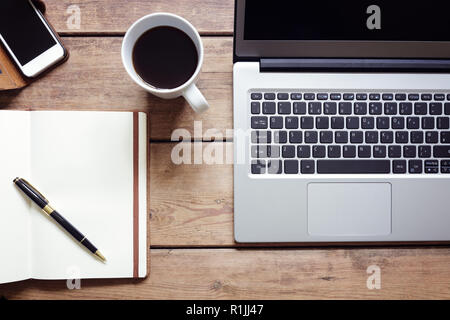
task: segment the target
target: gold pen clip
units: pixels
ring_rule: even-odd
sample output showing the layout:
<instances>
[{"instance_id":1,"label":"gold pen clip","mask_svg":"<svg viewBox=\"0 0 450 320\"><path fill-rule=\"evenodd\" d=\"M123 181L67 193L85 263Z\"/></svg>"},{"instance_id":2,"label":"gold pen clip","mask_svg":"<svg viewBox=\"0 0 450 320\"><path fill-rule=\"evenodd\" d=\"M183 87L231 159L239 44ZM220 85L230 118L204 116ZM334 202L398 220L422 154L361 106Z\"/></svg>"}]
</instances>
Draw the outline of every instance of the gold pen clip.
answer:
<instances>
[{"instance_id":1,"label":"gold pen clip","mask_svg":"<svg viewBox=\"0 0 450 320\"><path fill-rule=\"evenodd\" d=\"M25 179L23 178L20 179L22 180L32 188L34 192L35 192L41 196L46 202L47 203L49 203L49 200L40 192L30 183Z\"/></svg>"}]
</instances>

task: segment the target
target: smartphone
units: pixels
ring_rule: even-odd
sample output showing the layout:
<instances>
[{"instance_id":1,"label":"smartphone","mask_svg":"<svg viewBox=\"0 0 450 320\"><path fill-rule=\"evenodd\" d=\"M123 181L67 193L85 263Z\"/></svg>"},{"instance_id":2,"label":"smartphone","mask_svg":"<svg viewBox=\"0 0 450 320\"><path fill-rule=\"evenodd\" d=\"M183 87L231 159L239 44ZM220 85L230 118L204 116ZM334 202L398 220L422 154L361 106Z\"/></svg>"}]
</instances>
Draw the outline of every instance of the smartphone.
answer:
<instances>
[{"instance_id":1,"label":"smartphone","mask_svg":"<svg viewBox=\"0 0 450 320\"><path fill-rule=\"evenodd\" d=\"M67 53L57 36L41 13L30 0L0 0L0 40L5 48L20 70L27 77L35 77L64 59Z\"/></svg>"}]
</instances>

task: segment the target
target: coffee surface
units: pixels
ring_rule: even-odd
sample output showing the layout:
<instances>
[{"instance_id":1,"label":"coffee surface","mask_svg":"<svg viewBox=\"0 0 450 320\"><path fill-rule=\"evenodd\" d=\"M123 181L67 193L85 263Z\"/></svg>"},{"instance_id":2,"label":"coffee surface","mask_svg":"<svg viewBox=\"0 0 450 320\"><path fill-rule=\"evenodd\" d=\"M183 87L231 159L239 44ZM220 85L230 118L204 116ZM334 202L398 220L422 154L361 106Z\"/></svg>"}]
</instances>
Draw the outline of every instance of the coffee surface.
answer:
<instances>
[{"instance_id":1,"label":"coffee surface","mask_svg":"<svg viewBox=\"0 0 450 320\"><path fill-rule=\"evenodd\" d=\"M135 44L133 51L133 64L137 73L145 82L154 87L160 89L171 89L179 87L190 79L195 72L198 64L198 54L195 44L187 34L177 28L166 26L159 26L151 29L142 34Z\"/></svg>"}]
</instances>

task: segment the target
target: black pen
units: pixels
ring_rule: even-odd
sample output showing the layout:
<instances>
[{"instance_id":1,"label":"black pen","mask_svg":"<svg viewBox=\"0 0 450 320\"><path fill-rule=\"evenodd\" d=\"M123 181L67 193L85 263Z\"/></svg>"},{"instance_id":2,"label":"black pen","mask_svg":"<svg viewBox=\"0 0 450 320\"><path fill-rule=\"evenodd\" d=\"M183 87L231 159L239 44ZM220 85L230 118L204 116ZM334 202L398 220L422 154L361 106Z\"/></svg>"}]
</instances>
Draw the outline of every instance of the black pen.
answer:
<instances>
[{"instance_id":1,"label":"black pen","mask_svg":"<svg viewBox=\"0 0 450 320\"><path fill-rule=\"evenodd\" d=\"M35 203L49 216L53 218L57 223L98 258L105 262L106 260L105 258L95 246L80 232L55 210L49 205L49 201L35 188L28 182L24 179L20 178L17 178L12 182L20 189Z\"/></svg>"}]
</instances>

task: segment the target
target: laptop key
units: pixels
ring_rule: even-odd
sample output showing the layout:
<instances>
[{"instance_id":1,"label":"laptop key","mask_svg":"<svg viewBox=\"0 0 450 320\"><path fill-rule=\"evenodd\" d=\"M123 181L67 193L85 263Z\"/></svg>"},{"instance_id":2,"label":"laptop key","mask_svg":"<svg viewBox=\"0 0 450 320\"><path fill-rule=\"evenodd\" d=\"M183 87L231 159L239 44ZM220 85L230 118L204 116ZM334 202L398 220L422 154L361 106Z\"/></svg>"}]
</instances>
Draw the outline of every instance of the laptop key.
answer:
<instances>
[{"instance_id":1,"label":"laptop key","mask_svg":"<svg viewBox=\"0 0 450 320\"><path fill-rule=\"evenodd\" d=\"M423 117L422 120L422 129L434 129L435 125L435 121L434 117Z\"/></svg>"},{"instance_id":2,"label":"laptop key","mask_svg":"<svg viewBox=\"0 0 450 320\"><path fill-rule=\"evenodd\" d=\"M331 131L321 131L320 134L320 143L327 144L329 144L333 142L333 132Z\"/></svg>"},{"instance_id":3,"label":"laptop key","mask_svg":"<svg viewBox=\"0 0 450 320\"><path fill-rule=\"evenodd\" d=\"M252 93L251 96L251 100L261 100L262 98L262 93Z\"/></svg>"},{"instance_id":4,"label":"laptop key","mask_svg":"<svg viewBox=\"0 0 450 320\"><path fill-rule=\"evenodd\" d=\"M317 131L306 131L304 134L304 139L305 143L310 144L317 143L318 141L318 135Z\"/></svg>"},{"instance_id":5,"label":"laptop key","mask_svg":"<svg viewBox=\"0 0 450 320\"><path fill-rule=\"evenodd\" d=\"M437 101L441 101L445 100L445 94L435 94L434 96L434 100Z\"/></svg>"},{"instance_id":6,"label":"laptop key","mask_svg":"<svg viewBox=\"0 0 450 320\"><path fill-rule=\"evenodd\" d=\"M312 117L301 117L301 121L300 119L301 124L301 128L304 129L313 129L314 127L314 118Z\"/></svg>"},{"instance_id":7,"label":"laptop key","mask_svg":"<svg viewBox=\"0 0 450 320\"><path fill-rule=\"evenodd\" d=\"M412 113L413 107L412 103L405 102L407 103L400 103L399 113L402 115L411 115Z\"/></svg>"},{"instance_id":8,"label":"laptop key","mask_svg":"<svg viewBox=\"0 0 450 320\"><path fill-rule=\"evenodd\" d=\"M295 158L295 148L294 146L286 145L284 146L282 146L282 157L285 158Z\"/></svg>"},{"instance_id":9,"label":"laptop key","mask_svg":"<svg viewBox=\"0 0 450 320\"><path fill-rule=\"evenodd\" d=\"M300 158L310 158L311 154L311 147L308 145L299 145L301 146L297 146L297 157Z\"/></svg>"},{"instance_id":10,"label":"laptop key","mask_svg":"<svg viewBox=\"0 0 450 320\"><path fill-rule=\"evenodd\" d=\"M278 113L282 115L289 115L291 112L291 103L289 102L279 102L278 105Z\"/></svg>"},{"instance_id":11,"label":"laptop key","mask_svg":"<svg viewBox=\"0 0 450 320\"><path fill-rule=\"evenodd\" d=\"M419 94L409 94L408 96L408 100L415 101L419 100L420 97Z\"/></svg>"},{"instance_id":12,"label":"laptop key","mask_svg":"<svg viewBox=\"0 0 450 320\"><path fill-rule=\"evenodd\" d=\"M280 160L270 160L267 165L267 170L269 174L280 174L283 172L282 165L282 161Z\"/></svg>"},{"instance_id":13,"label":"laptop key","mask_svg":"<svg viewBox=\"0 0 450 320\"><path fill-rule=\"evenodd\" d=\"M363 143L364 137L364 135L362 131L351 131L350 134L350 142L353 144L358 144Z\"/></svg>"},{"instance_id":14,"label":"laptop key","mask_svg":"<svg viewBox=\"0 0 450 320\"><path fill-rule=\"evenodd\" d=\"M349 129L359 129L359 117L347 117L346 120L346 128Z\"/></svg>"},{"instance_id":15,"label":"laptop key","mask_svg":"<svg viewBox=\"0 0 450 320\"><path fill-rule=\"evenodd\" d=\"M430 103L429 107L429 111L430 115L442 115L443 109L443 104L441 103Z\"/></svg>"},{"instance_id":16,"label":"laptop key","mask_svg":"<svg viewBox=\"0 0 450 320\"><path fill-rule=\"evenodd\" d=\"M343 117L332 117L331 120L331 128L334 129L344 129L345 122L345 118Z\"/></svg>"},{"instance_id":17,"label":"laptop key","mask_svg":"<svg viewBox=\"0 0 450 320\"><path fill-rule=\"evenodd\" d=\"M291 97L291 100L301 100L302 98L302 94L300 93L292 93L290 97Z\"/></svg>"},{"instance_id":18,"label":"laptop key","mask_svg":"<svg viewBox=\"0 0 450 320\"><path fill-rule=\"evenodd\" d=\"M285 128L288 129L297 129L299 128L299 124L298 117L286 117L285 120Z\"/></svg>"},{"instance_id":19,"label":"laptop key","mask_svg":"<svg viewBox=\"0 0 450 320\"><path fill-rule=\"evenodd\" d=\"M427 103L415 103L414 106L414 114L417 115L426 115L427 113Z\"/></svg>"},{"instance_id":20,"label":"laptop key","mask_svg":"<svg viewBox=\"0 0 450 320\"><path fill-rule=\"evenodd\" d=\"M322 104L321 102L309 102L308 107L308 111L310 115L317 115L321 114Z\"/></svg>"},{"instance_id":21,"label":"laptop key","mask_svg":"<svg viewBox=\"0 0 450 320\"><path fill-rule=\"evenodd\" d=\"M388 157L391 158L400 158L401 156L401 147L399 146L389 146L388 149Z\"/></svg>"},{"instance_id":22,"label":"laptop key","mask_svg":"<svg viewBox=\"0 0 450 320\"><path fill-rule=\"evenodd\" d=\"M355 158L356 156L356 146L352 145L347 145L343 147L343 157L346 158Z\"/></svg>"},{"instance_id":23,"label":"laptop key","mask_svg":"<svg viewBox=\"0 0 450 320\"><path fill-rule=\"evenodd\" d=\"M385 100L390 101L388 100L392 100L394 99L394 95L389 93L386 93L382 95L382 99Z\"/></svg>"},{"instance_id":24,"label":"laptop key","mask_svg":"<svg viewBox=\"0 0 450 320\"><path fill-rule=\"evenodd\" d=\"M260 103L258 102L252 102L251 105L251 113L254 114L259 114L260 112Z\"/></svg>"},{"instance_id":25,"label":"laptop key","mask_svg":"<svg viewBox=\"0 0 450 320\"><path fill-rule=\"evenodd\" d=\"M408 117L407 120L407 128L410 129L419 129L420 125L420 118L418 117Z\"/></svg>"},{"instance_id":26,"label":"laptop key","mask_svg":"<svg viewBox=\"0 0 450 320\"><path fill-rule=\"evenodd\" d=\"M362 117L361 120L361 128L364 129L374 129L375 123L375 118L373 117Z\"/></svg>"},{"instance_id":27,"label":"laptop key","mask_svg":"<svg viewBox=\"0 0 450 320\"><path fill-rule=\"evenodd\" d=\"M344 144L348 143L348 131L336 131L335 134L335 143Z\"/></svg>"},{"instance_id":28,"label":"laptop key","mask_svg":"<svg viewBox=\"0 0 450 320\"><path fill-rule=\"evenodd\" d=\"M293 105L293 113L297 115L302 115L306 114L306 103L304 102L294 102Z\"/></svg>"},{"instance_id":29,"label":"laptop key","mask_svg":"<svg viewBox=\"0 0 450 320\"><path fill-rule=\"evenodd\" d=\"M424 161L424 168L425 168L424 172L428 174L437 174L439 171L439 164L438 160L428 160Z\"/></svg>"},{"instance_id":30,"label":"laptop key","mask_svg":"<svg viewBox=\"0 0 450 320\"><path fill-rule=\"evenodd\" d=\"M395 95L395 100L399 101L403 101L406 100L407 96L407 95L403 93L399 93Z\"/></svg>"},{"instance_id":31,"label":"laptop key","mask_svg":"<svg viewBox=\"0 0 450 320\"><path fill-rule=\"evenodd\" d=\"M318 93L317 96L317 100L328 100L328 94L326 93Z\"/></svg>"},{"instance_id":32,"label":"laptop key","mask_svg":"<svg viewBox=\"0 0 450 320\"><path fill-rule=\"evenodd\" d=\"M387 144L388 143L393 143L394 139L394 133L391 131L385 131L381 132L381 139L380 137L381 143Z\"/></svg>"},{"instance_id":33,"label":"laptop key","mask_svg":"<svg viewBox=\"0 0 450 320\"><path fill-rule=\"evenodd\" d=\"M314 174L315 172L315 165L314 160L301 160L301 173L304 174Z\"/></svg>"},{"instance_id":34,"label":"laptop key","mask_svg":"<svg viewBox=\"0 0 450 320\"><path fill-rule=\"evenodd\" d=\"M445 115L450 115L450 103L445 103L444 107L444 111ZM450 100L449 98L448 100Z\"/></svg>"},{"instance_id":35,"label":"laptop key","mask_svg":"<svg viewBox=\"0 0 450 320\"><path fill-rule=\"evenodd\" d=\"M375 102L371 102L370 104L369 102L369 114L374 115L381 115L382 113L382 103Z\"/></svg>"},{"instance_id":36,"label":"laptop key","mask_svg":"<svg viewBox=\"0 0 450 320\"><path fill-rule=\"evenodd\" d=\"M449 129L450 126L449 117L438 117L437 120L437 128L440 129Z\"/></svg>"},{"instance_id":37,"label":"laptop key","mask_svg":"<svg viewBox=\"0 0 450 320\"><path fill-rule=\"evenodd\" d=\"M326 154L326 151L325 146L317 145L315 146L313 146L313 157L316 158L325 158Z\"/></svg>"},{"instance_id":38,"label":"laptop key","mask_svg":"<svg viewBox=\"0 0 450 320\"><path fill-rule=\"evenodd\" d=\"M389 129L389 127L390 119L387 117L377 117L377 129Z\"/></svg>"},{"instance_id":39,"label":"laptop key","mask_svg":"<svg viewBox=\"0 0 450 320\"><path fill-rule=\"evenodd\" d=\"M370 146L358 146L358 157L361 158L370 158L371 156L371 150Z\"/></svg>"},{"instance_id":40,"label":"laptop key","mask_svg":"<svg viewBox=\"0 0 450 320\"><path fill-rule=\"evenodd\" d=\"M354 114L357 115L366 115L367 113L367 103L363 102L356 102L354 105Z\"/></svg>"},{"instance_id":41,"label":"laptop key","mask_svg":"<svg viewBox=\"0 0 450 320\"><path fill-rule=\"evenodd\" d=\"M374 146L373 149L373 157L376 158L386 158L386 146Z\"/></svg>"},{"instance_id":42,"label":"laptop key","mask_svg":"<svg viewBox=\"0 0 450 320\"><path fill-rule=\"evenodd\" d=\"M352 112L352 104L348 102L343 102L339 103L339 114L344 115L350 115Z\"/></svg>"},{"instance_id":43,"label":"laptop key","mask_svg":"<svg viewBox=\"0 0 450 320\"><path fill-rule=\"evenodd\" d=\"M449 144L450 142L450 132L446 131L448 132L441 132L441 143L445 144Z\"/></svg>"},{"instance_id":44,"label":"laptop key","mask_svg":"<svg viewBox=\"0 0 450 320\"><path fill-rule=\"evenodd\" d=\"M360 94L356 94L356 99L359 100L367 100L367 96L368 98L367 94L358 93Z\"/></svg>"},{"instance_id":45,"label":"laptop key","mask_svg":"<svg viewBox=\"0 0 450 320\"><path fill-rule=\"evenodd\" d=\"M422 94L421 96L421 100L425 101L429 101L432 100L432 94Z\"/></svg>"},{"instance_id":46,"label":"laptop key","mask_svg":"<svg viewBox=\"0 0 450 320\"><path fill-rule=\"evenodd\" d=\"M381 99L381 95L377 93L373 93L369 95L369 99L372 101L377 101Z\"/></svg>"},{"instance_id":47,"label":"laptop key","mask_svg":"<svg viewBox=\"0 0 450 320\"><path fill-rule=\"evenodd\" d=\"M279 116L273 116L275 117L270 117L270 128L273 129L283 129L283 117Z\"/></svg>"},{"instance_id":48,"label":"laptop key","mask_svg":"<svg viewBox=\"0 0 450 320\"><path fill-rule=\"evenodd\" d=\"M316 129L329 129L329 117L316 117Z\"/></svg>"},{"instance_id":49,"label":"laptop key","mask_svg":"<svg viewBox=\"0 0 450 320\"><path fill-rule=\"evenodd\" d=\"M251 128L254 129L267 129L268 127L268 117L260 116L253 116L255 117L251 117Z\"/></svg>"},{"instance_id":50,"label":"laptop key","mask_svg":"<svg viewBox=\"0 0 450 320\"><path fill-rule=\"evenodd\" d=\"M285 160L284 163L284 173L287 174L298 174L299 172L298 164L298 160Z\"/></svg>"},{"instance_id":51,"label":"laptop key","mask_svg":"<svg viewBox=\"0 0 450 320\"><path fill-rule=\"evenodd\" d=\"M264 99L267 100L275 100L275 93L265 93L264 95Z\"/></svg>"},{"instance_id":52,"label":"laptop key","mask_svg":"<svg viewBox=\"0 0 450 320\"><path fill-rule=\"evenodd\" d=\"M328 147L328 158L340 158L341 156L341 147L337 145L331 145L329 146Z\"/></svg>"},{"instance_id":53,"label":"laptop key","mask_svg":"<svg viewBox=\"0 0 450 320\"><path fill-rule=\"evenodd\" d=\"M289 98L289 94L287 93L278 93L277 95L277 99L280 100L288 100Z\"/></svg>"},{"instance_id":54,"label":"laptop key","mask_svg":"<svg viewBox=\"0 0 450 320\"><path fill-rule=\"evenodd\" d=\"M416 158L416 153L417 151L416 146L404 146L403 149L403 157L406 158Z\"/></svg>"},{"instance_id":55,"label":"laptop key","mask_svg":"<svg viewBox=\"0 0 450 320\"><path fill-rule=\"evenodd\" d=\"M317 160L317 172L323 174L385 174L390 173L390 160Z\"/></svg>"},{"instance_id":56,"label":"laptop key","mask_svg":"<svg viewBox=\"0 0 450 320\"><path fill-rule=\"evenodd\" d=\"M427 131L425 135L425 139L426 143L431 144L435 144L439 142L439 136L438 132L434 131Z\"/></svg>"},{"instance_id":57,"label":"laptop key","mask_svg":"<svg viewBox=\"0 0 450 320\"><path fill-rule=\"evenodd\" d=\"M280 156L280 146L268 145L270 146L267 146L268 157L271 158L279 158Z\"/></svg>"},{"instance_id":58,"label":"laptop key","mask_svg":"<svg viewBox=\"0 0 450 320\"><path fill-rule=\"evenodd\" d=\"M344 100L353 100L354 98L354 94L350 93L345 93L343 96Z\"/></svg>"},{"instance_id":59,"label":"laptop key","mask_svg":"<svg viewBox=\"0 0 450 320\"><path fill-rule=\"evenodd\" d=\"M422 173L422 161L420 160L409 160L408 165L409 169L409 173L412 174L418 174Z\"/></svg>"},{"instance_id":60,"label":"laptop key","mask_svg":"<svg viewBox=\"0 0 450 320\"><path fill-rule=\"evenodd\" d=\"M337 114L337 103L335 102L325 102L324 105L324 114L329 115L333 115Z\"/></svg>"},{"instance_id":61,"label":"laptop key","mask_svg":"<svg viewBox=\"0 0 450 320\"><path fill-rule=\"evenodd\" d=\"M394 174L405 174L407 170L407 164L406 160L394 160L392 165L393 169L392 170Z\"/></svg>"},{"instance_id":62,"label":"laptop key","mask_svg":"<svg viewBox=\"0 0 450 320\"><path fill-rule=\"evenodd\" d=\"M433 149L433 157L438 158L450 158L450 146L434 146Z\"/></svg>"},{"instance_id":63,"label":"laptop key","mask_svg":"<svg viewBox=\"0 0 450 320\"><path fill-rule=\"evenodd\" d=\"M397 131L395 134L395 142L399 144L403 144L408 143L409 139L409 136L407 131Z\"/></svg>"},{"instance_id":64,"label":"laptop key","mask_svg":"<svg viewBox=\"0 0 450 320\"><path fill-rule=\"evenodd\" d=\"M331 94L330 95L330 99L333 100L341 100L341 94L337 93L333 93Z\"/></svg>"},{"instance_id":65,"label":"laptop key","mask_svg":"<svg viewBox=\"0 0 450 320\"><path fill-rule=\"evenodd\" d=\"M305 93L304 96L304 100L314 100L315 98L315 94L313 93Z\"/></svg>"},{"instance_id":66,"label":"laptop key","mask_svg":"<svg viewBox=\"0 0 450 320\"><path fill-rule=\"evenodd\" d=\"M265 160L258 160L256 161L252 161L251 166L251 170L252 174L265 174L266 170L266 164Z\"/></svg>"},{"instance_id":67,"label":"laptop key","mask_svg":"<svg viewBox=\"0 0 450 320\"><path fill-rule=\"evenodd\" d=\"M274 134L274 143L281 144L287 143L287 132L285 131L275 131Z\"/></svg>"},{"instance_id":68,"label":"laptop key","mask_svg":"<svg viewBox=\"0 0 450 320\"><path fill-rule=\"evenodd\" d=\"M419 158L430 158L431 156L431 146L419 146L418 150Z\"/></svg>"},{"instance_id":69,"label":"laptop key","mask_svg":"<svg viewBox=\"0 0 450 320\"><path fill-rule=\"evenodd\" d=\"M424 139L424 135L422 131L411 131L410 135L410 139L411 143L415 144L419 144L423 143Z\"/></svg>"},{"instance_id":70,"label":"laptop key","mask_svg":"<svg viewBox=\"0 0 450 320\"><path fill-rule=\"evenodd\" d=\"M378 143L379 139L378 138L378 131L366 131L365 134L365 142L368 143L372 144L374 143Z\"/></svg>"},{"instance_id":71,"label":"laptop key","mask_svg":"<svg viewBox=\"0 0 450 320\"><path fill-rule=\"evenodd\" d=\"M398 106L397 103L393 102L389 102L391 103L385 103L384 106L384 111L385 115L395 115L397 114L397 110Z\"/></svg>"},{"instance_id":72,"label":"laptop key","mask_svg":"<svg viewBox=\"0 0 450 320\"><path fill-rule=\"evenodd\" d=\"M289 134L289 142L295 144L303 143L302 142L302 131L290 131Z\"/></svg>"},{"instance_id":73,"label":"laptop key","mask_svg":"<svg viewBox=\"0 0 450 320\"><path fill-rule=\"evenodd\" d=\"M263 102L263 114L275 114L276 112L276 106L275 102Z\"/></svg>"},{"instance_id":74,"label":"laptop key","mask_svg":"<svg viewBox=\"0 0 450 320\"><path fill-rule=\"evenodd\" d=\"M392 117L391 120L391 125L392 129L398 130L406 128L405 127L405 119L402 117Z\"/></svg>"}]
</instances>

